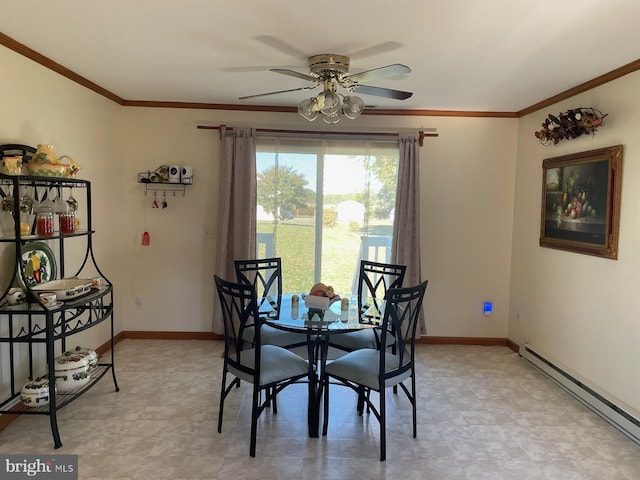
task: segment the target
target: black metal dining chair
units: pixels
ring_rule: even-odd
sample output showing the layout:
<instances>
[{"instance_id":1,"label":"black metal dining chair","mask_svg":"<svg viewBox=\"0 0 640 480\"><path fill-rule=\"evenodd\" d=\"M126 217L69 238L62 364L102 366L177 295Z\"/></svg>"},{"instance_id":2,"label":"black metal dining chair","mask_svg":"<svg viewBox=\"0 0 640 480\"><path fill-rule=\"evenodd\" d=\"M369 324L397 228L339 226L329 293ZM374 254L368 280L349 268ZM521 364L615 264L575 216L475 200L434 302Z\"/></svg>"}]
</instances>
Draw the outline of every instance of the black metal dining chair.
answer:
<instances>
[{"instance_id":1,"label":"black metal dining chair","mask_svg":"<svg viewBox=\"0 0 640 480\"><path fill-rule=\"evenodd\" d=\"M359 323L380 323L380 317L384 308L382 299L384 299L387 291L392 288L401 288L407 268L405 265L400 265L361 260L360 264L357 295L359 318ZM379 331L375 329L367 329L333 336L329 345L343 351L349 352L363 348L378 348L380 340Z\"/></svg>"},{"instance_id":2,"label":"black metal dining chair","mask_svg":"<svg viewBox=\"0 0 640 480\"><path fill-rule=\"evenodd\" d=\"M282 300L283 289L282 284L282 263L280 257L263 259L241 260L234 260L235 271L238 283L253 285L257 293L259 314L262 321L261 330L262 343L291 348L308 345L306 335L286 331L264 324L264 320L271 318L275 319L279 318ZM251 341L254 334L252 329L246 329L246 340Z\"/></svg>"},{"instance_id":3,"label":"black metal dining chair","mask_svg":"<svg viewBox=\"0 0 640 480\"><path fill-rule=\"evenodd\" d=\"M260 322L258 310L259 303L254 286L227 281L215 275L215 281L223 316L225 344L218 421L218 432L221 433L225 400L232 390L243 380L253 386L251 398L251 416L250 455L255 458L257 429L257 422L260 415L280 391L308 375L309 368L306 360L287 349L273 345L262 344L261 329L254 327ZM246 329L254 329L252 342L247 342L244 338ZM235 377L228 382L228 375ZM262 402L262 392L266 394Z\"/></svg>"},{"instance_id":4,"label":"black metal dining chair","mask_svg":"<svg viewBox=\"0 0 640 480\"><path fill-rule=\"evenodd\" d=\"M282 262L280 256L271 258L240 260L234 260L234 266L238 283L253 285L257 295L260 320L261 340L263 345L274 345L290 349L307 345L308 340L306 335L275 328L265 323L269 319L275 319L279 318L282 302L283 285ZM253 342L254 334L254 328L247 328L243 334L246 341ZM271 397L273 410L277 414L277 401L275 391Z\"/></svg>"},{"instance_id":5,"label":"black metal dining chair","mask_svg":"<svg viewBox=\"0 0 640 480\"><path fill-rule=\"evenodd\" d=\"M385 296L385 304L380 333L381 337L381 345L385 343L393 330L392 340L395 346L394 351L383 348L364 348L353 351L329 363L324 371L322 380L324 384L324 410L323 435L327 435L329 416L329 394L330 378L340 385L347 386L359 394L364 390L364 399L368 412L373 412L380 425L380 461L386 460L386 429L387 423L386 400L386 389L398 385L410 402L412 407L413 439L417 436L415 356L415 341L417 333L417 327L427 283L426 281L414 287L389 289ZM379 407L375 405L371 398L371 391L379 392ZM410 381L409 387L402 382Z\"/></svg>"}]
</instances>

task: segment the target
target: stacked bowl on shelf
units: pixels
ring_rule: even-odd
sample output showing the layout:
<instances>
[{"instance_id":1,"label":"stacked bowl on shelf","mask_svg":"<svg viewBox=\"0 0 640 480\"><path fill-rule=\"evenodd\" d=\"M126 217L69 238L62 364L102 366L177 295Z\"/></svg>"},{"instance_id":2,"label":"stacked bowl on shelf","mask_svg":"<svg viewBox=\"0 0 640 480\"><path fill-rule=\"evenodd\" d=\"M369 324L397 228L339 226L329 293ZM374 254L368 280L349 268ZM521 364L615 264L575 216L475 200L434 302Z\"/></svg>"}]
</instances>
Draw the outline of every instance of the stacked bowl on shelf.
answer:
<instances>
[{"instance_id":1,"label":"stacked bowl on shelf","mask_svg":"<svg viewBox=\"0 0 640 480\"><path fill-rule=\"evenodd\" d=\"M91 378L91 373L98 364L98 354L93 350L78 346L71 350L67 351L55 358L56 393L69 393L88 384ZM49 382L47 376L41 376L25 384L21 391L20 399L26 405L30 407L37 407L49 404Z\"/></svg>"}]
</instances>

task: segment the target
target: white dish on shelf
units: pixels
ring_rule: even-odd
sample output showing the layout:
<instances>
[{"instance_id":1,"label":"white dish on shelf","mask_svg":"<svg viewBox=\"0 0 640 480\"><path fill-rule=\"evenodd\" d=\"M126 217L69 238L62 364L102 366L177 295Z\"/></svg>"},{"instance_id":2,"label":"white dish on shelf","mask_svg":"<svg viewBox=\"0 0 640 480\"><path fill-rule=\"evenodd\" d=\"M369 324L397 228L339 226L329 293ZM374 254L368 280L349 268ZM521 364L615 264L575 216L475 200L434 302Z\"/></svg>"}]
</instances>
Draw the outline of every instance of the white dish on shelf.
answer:
<instances>
[{"instance_id":1,"label":"white dish on shelf","mask_svg":"<svg viewBox=\"0 0 640 480\"><path fill-rule=\"evenodd\" d=\"M32 290L39 293L46 292L55 293L58 300L71 299L83 295L91 291L92 285L92 279L66 278L63 279L50 281L34 286Z\"/></svg>"},{"instance_id":2,"label":"white dish on shelf","mask_svg":"<svg viewBox=\"0 0 640 480\"><path fill-rule=\"evenodd\" d=\"M36 380L31 380L22 387L20 394L20 398L22 403L30 407L35 407L44 406L49 404L49 381L47 376L43 376L35 379Z\"/></svg>"},{"instance_id":3,"label":"white dish on shelf","mask_svg":"<svg viewBox=\"0 0 640 480\"><path fill-rule=\"evenodd\" d=\"M55 365L56 387L60 392L68 392L76 388L82 387L90 381L89 370L90 361L88 355L84 352L67 351L55 358Z\"/></svg>"},{"instance_id":4,"label":"white dish on shelf","mask_svg":"<svg viewBox=\"0 0 640 480\"><path fill-rule=\"evenodd\" d=\"M55 303L47 304L40 304L44 307L51 309L57 308L62 306L64 303L60 301L56 301Z\"/></svg>"}]
</instances>

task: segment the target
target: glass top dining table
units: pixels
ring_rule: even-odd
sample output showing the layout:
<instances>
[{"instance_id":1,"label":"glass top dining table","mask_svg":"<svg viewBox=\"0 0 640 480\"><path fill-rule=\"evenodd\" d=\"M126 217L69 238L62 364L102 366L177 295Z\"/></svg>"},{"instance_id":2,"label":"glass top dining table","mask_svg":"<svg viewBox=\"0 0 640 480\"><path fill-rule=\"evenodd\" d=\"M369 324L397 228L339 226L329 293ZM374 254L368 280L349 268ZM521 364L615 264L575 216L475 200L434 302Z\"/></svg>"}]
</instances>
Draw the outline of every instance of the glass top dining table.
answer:
<instances>
[{"instance_id":1,"label":"glass top dining table","mask_svg":"<svg viewBox=\"0 0 640 480\"><path fill-rule=\"evenodd\" d=\"M340 299L330 304L326 310L306 307L303 294L282 294L280 309L277 308L277 301L273 298L268 298L261 309L260 314L267 324L275 328L307 335L307 352L309 363L309 375L308 428L310 437L319 437L320 406L323 392L322 375L328 358L329 340L330 336L374 328L380 324L380 313L370 311L362 317L367 321L362 323L358 309L357 300L353 297L344 307Z\"/></svg>"},{"instance_id":2,"label":"glass top dining table","mask_svg":"<svg viewBox=\"0 0 640 480\"><path fill-rule=\"evenodd\" d=\"M305 306L305 294L283 294L281 298L281 305L278 313L276 301L272 298L268 298L260 312L261 316L265 317L268 324L274 327L293 332L326 335L337 334L372 328L379 324L380 319L379 315L366 315L367 323L361 322L357 302L354 298L342 297L349 299L349 303L344 307L340 298L330 304L327 310Z\"/></svg>"}]
</instances>

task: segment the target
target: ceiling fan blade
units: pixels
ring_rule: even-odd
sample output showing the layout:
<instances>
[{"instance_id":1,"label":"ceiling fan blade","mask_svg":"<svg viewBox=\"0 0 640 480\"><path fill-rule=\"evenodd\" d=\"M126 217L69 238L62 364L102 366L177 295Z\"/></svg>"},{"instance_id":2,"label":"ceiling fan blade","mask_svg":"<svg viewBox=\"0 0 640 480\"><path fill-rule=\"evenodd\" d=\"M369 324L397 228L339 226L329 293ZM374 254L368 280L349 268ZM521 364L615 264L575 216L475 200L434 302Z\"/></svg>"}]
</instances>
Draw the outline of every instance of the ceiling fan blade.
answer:
<instances>
[{"instance_id":1,"label":"ceiling fan blade","mask_svg":"<svg viewBox=\"0 0 640 480\"><path fill-rule=\"evenodd\" d=\"M267 65L263 66L255 65L253 66L248 66L226 67L220 68L221 71L235 73L258 72L265 72L270 70L274 65ZM286 65L281 68L295 68L299 67L299 65Z\"/></svg>"},{"instance_id":2,"label":"ceiling fan blade","mask_svg":"<svg viewBox=\"0 0 640 480\"><path fill-rule=\"evenodd\" d=\"M401 43L393 41L388 41L375 45L353 52L352 52L347 55L351 60L359 59L388 52L402 47Z\"/></svg>"},{"instance_id":3,"label":"ceiling fan blade","mask_svg":"<svg viewBox=\"0 0 640 480\"><path fill-rule=\"evenodd\" d=\"M291 76L309 81L315 82L319 81L317 77L306 74L300 73L296 71L287 69L275 68L274 69L270 69L270 71L286 75Z\"/></svg>"},{"instance_id":4,"label":"ceiling fan blade","mask_svg":"<svg viewBox=\"0 0 640 480\"><path fill-rule=\"evenodd\" d=\"M402 91L385 88L362 85L360 85L355 88L355 90L358 94L371 95L393 99L398 100L404 100L410 98L413 94L409 92Z\"/></svg>"},{"instance_id":5,"label":"ceiling fan blade","mask_svg":"<svg viewBox=\"0 0 640 480\"><path fill-rule=\"evenodd\" d=\"M316 88L319 85L314 85L312 86L303 87L297 88L271 92L240 97L239 96L239 100L243 100L247 99L267 96L272 95L297 91L308 90Z\"/></svg>"},{"instance_id":6,"label":"ceiling fan blade","mask_svg":"<svg viewBox=\"0 0 640 480\"><path fill-rule=\"evenodd\" d=\"M347 79L358 83L389 76L401 74L410 73L411 69L407 66L400 64L393 64L346 76Z\"/></svg>"},{"instance_id":7,"label":"ceiling fan blade","mask_svg":"<svg viewBox=\"0 0 640 480\"><path fill-rule=\"evenodd\" d=\"M261 35L259 36L253 37L258 41L274 49L298 59L306 61L310 57L306 53L301 51L294 46L276 37L268 35Z\"/></svg>"}]
</instances>

